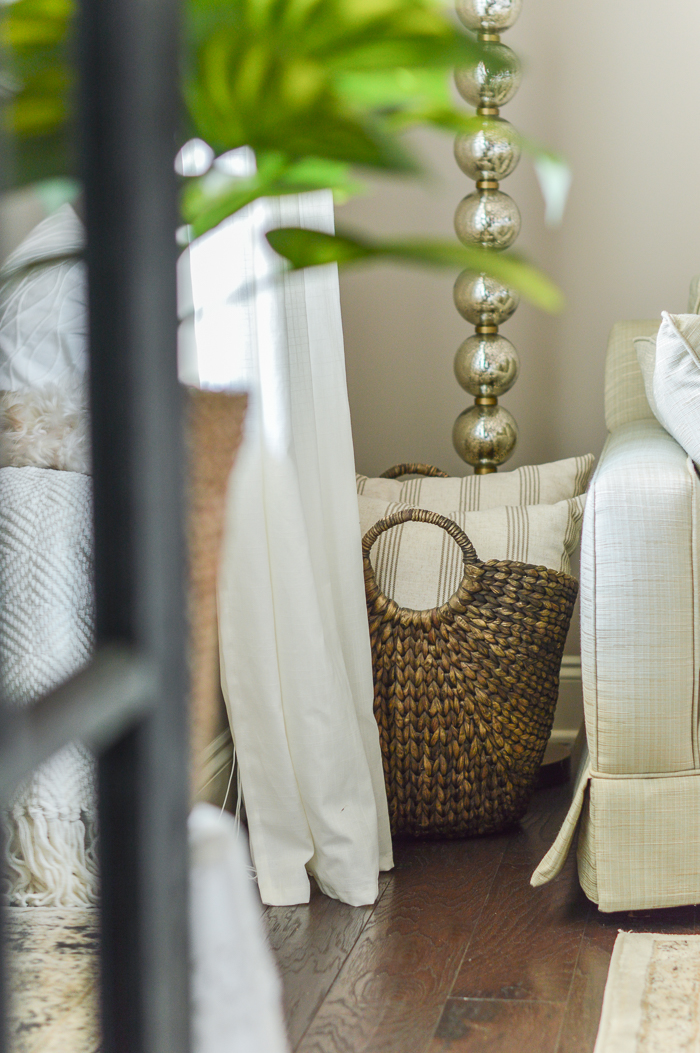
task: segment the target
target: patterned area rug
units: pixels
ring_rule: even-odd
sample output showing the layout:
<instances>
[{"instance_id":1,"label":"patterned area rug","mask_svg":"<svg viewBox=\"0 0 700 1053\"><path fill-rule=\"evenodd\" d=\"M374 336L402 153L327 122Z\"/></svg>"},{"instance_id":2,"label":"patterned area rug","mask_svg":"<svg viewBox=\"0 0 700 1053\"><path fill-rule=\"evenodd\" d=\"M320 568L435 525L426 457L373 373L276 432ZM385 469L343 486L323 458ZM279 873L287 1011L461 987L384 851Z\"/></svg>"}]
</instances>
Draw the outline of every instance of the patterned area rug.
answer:
<instances>
[{"instance_id":1,"label":"patterned area rug","mask_svg":"<svg viewBox=\"0 0 700 1053\"><path fill-rule=\"evenodd\" d=\"M7 908L5 915L8 946L10 1053L98 1053L100 1044L97 1028L98 1008L98 913L95 909L30 907L26 908Z\"/></svg>"},{"instance_id":2,"label":"patterned area rug","mask_svg":"<svg viewBox=\"0 0 700 1053\"><path fill-rule=\"evenodd\" d=\"M700 1053L700 936L679 936L648 933L621 933L616 941L608 976L600 1025L594 1053Z\"/></svg>"}]
</instances>

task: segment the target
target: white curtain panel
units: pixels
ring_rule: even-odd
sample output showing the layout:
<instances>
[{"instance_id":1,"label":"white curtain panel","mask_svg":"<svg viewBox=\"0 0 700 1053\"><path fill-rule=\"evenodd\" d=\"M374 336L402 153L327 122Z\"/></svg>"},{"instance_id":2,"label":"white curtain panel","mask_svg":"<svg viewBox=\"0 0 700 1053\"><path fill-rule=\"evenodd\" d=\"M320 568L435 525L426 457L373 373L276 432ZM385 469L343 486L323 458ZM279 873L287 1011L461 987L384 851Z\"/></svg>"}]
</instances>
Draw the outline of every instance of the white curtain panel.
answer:
<instances>
[{"instance_id":1,"label":"white curtain panel","mask_svg":"<svg viewBox=\"0 0 700 1053\"><path fill-rule=\"evenodd\" d=\"M373 689L337 272L334 265L280 278L280 262L264 240L264 231L281 224L333 231L333 209L331 193L323 192L255 203L190 253L199 382L204 386L241 385L252 393L245 437L230 484L219 598L222 681L239 762L252 854L263 902L280 905L309 901L309 872L325 894L355 905L372 903L377 897L378 872L392 867L391 843L377 729L372 710Z\"/></svg>"}]
</instances>

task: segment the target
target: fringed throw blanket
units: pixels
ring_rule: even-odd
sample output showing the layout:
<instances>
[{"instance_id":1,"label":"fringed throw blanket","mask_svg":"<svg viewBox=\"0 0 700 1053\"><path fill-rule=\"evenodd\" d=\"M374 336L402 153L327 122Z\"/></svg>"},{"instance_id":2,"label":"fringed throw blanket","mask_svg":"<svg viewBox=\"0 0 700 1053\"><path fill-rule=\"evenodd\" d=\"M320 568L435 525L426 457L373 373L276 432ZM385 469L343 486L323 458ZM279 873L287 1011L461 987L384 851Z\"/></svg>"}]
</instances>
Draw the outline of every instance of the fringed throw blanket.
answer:
<instances>
[{"instance_id":1,"label":"fringed throw blanket","mask_svg":"<svg viewBox=\"0 0 700 1053\"><path fill-rule=\"evenodd\" d=\"M76 672L90 659L93 629L91 479L77 472L24 467L0 469L0 651L3 694L9 706L25 707ZM66 747L44 764L17 790L5 819L9 903L19 906L79 906L95 902L97 887L95 844L94 763L87 749L77 744Z\"/></svg>"}]
</instances>

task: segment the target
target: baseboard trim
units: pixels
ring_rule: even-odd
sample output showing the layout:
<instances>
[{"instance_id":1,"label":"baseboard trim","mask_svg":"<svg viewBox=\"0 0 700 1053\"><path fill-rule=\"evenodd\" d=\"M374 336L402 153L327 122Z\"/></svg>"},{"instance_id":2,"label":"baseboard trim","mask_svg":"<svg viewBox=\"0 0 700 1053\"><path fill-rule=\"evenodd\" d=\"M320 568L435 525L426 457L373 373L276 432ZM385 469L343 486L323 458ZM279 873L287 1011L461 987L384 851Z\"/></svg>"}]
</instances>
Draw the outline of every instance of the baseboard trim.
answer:
<instances>
[{"instance_id":1,"label":"baseboard trim","mask_svg":"<svg viewBox=\"0 0 700 1053\"><path fill-rule=\"evenodd\" d=\"M560 674L560 680L572 680L581 681L581 660L580 655L564 655L562 659Z\"/></svg>"},{"instance_id":2,"label":"baseboard trim","mask_svg":"<svg viewBox=\"0 0 700 1053\"><path fill-rule=\"evenodd\" d=\"M553 743L568 745L572 745L576 739L579 732L579 728L560 728L552 730L549 741Z\"/></svg>"}]
</instances>

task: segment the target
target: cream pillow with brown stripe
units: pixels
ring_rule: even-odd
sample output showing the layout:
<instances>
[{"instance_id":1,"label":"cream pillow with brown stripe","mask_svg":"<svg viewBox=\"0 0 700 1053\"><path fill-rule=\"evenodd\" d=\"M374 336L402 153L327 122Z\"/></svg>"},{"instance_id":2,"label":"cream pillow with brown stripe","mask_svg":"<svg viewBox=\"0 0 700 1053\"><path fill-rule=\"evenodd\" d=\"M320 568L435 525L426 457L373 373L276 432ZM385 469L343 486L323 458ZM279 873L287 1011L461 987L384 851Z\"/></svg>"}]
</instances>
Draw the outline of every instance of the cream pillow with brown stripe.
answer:
<instances>
[{"instance_id":1,"label":"cream pillow with brown stripe","mask_svg":"<svg viewBox=\"0 0 700 1053\"><path fill-rule=\"evenodd\" d=\"M596 459L590 455L566 459L542 465L522 467L512 472L500 472L481 476L475 475L448 478L420 477L401 480L374 478L357 475L357 493L366 497L403 503L441 513L478 511L503 506L553 504L585 493Z\"/></svg>"},{"instance_id":2,"label":"cream pillow with brown stripe","mask_svg":"<svg viewBox=\"0 0 700 1053\"><path fill-rule=\"evenodd\" d=\"M443 513L458 524L468 536L481 560L513 560L570 574L570 557L579 541L585 500L584 495L552 504L505 506L477 512ZM409 521L382 533L369 554L381 590L401 606L419 610L429 609L445 603L456 591L463 574L462 551L444 530L434 525ZM378 521L411 505L358 495L362 536Z\"/></svg>"}]
</instances>

